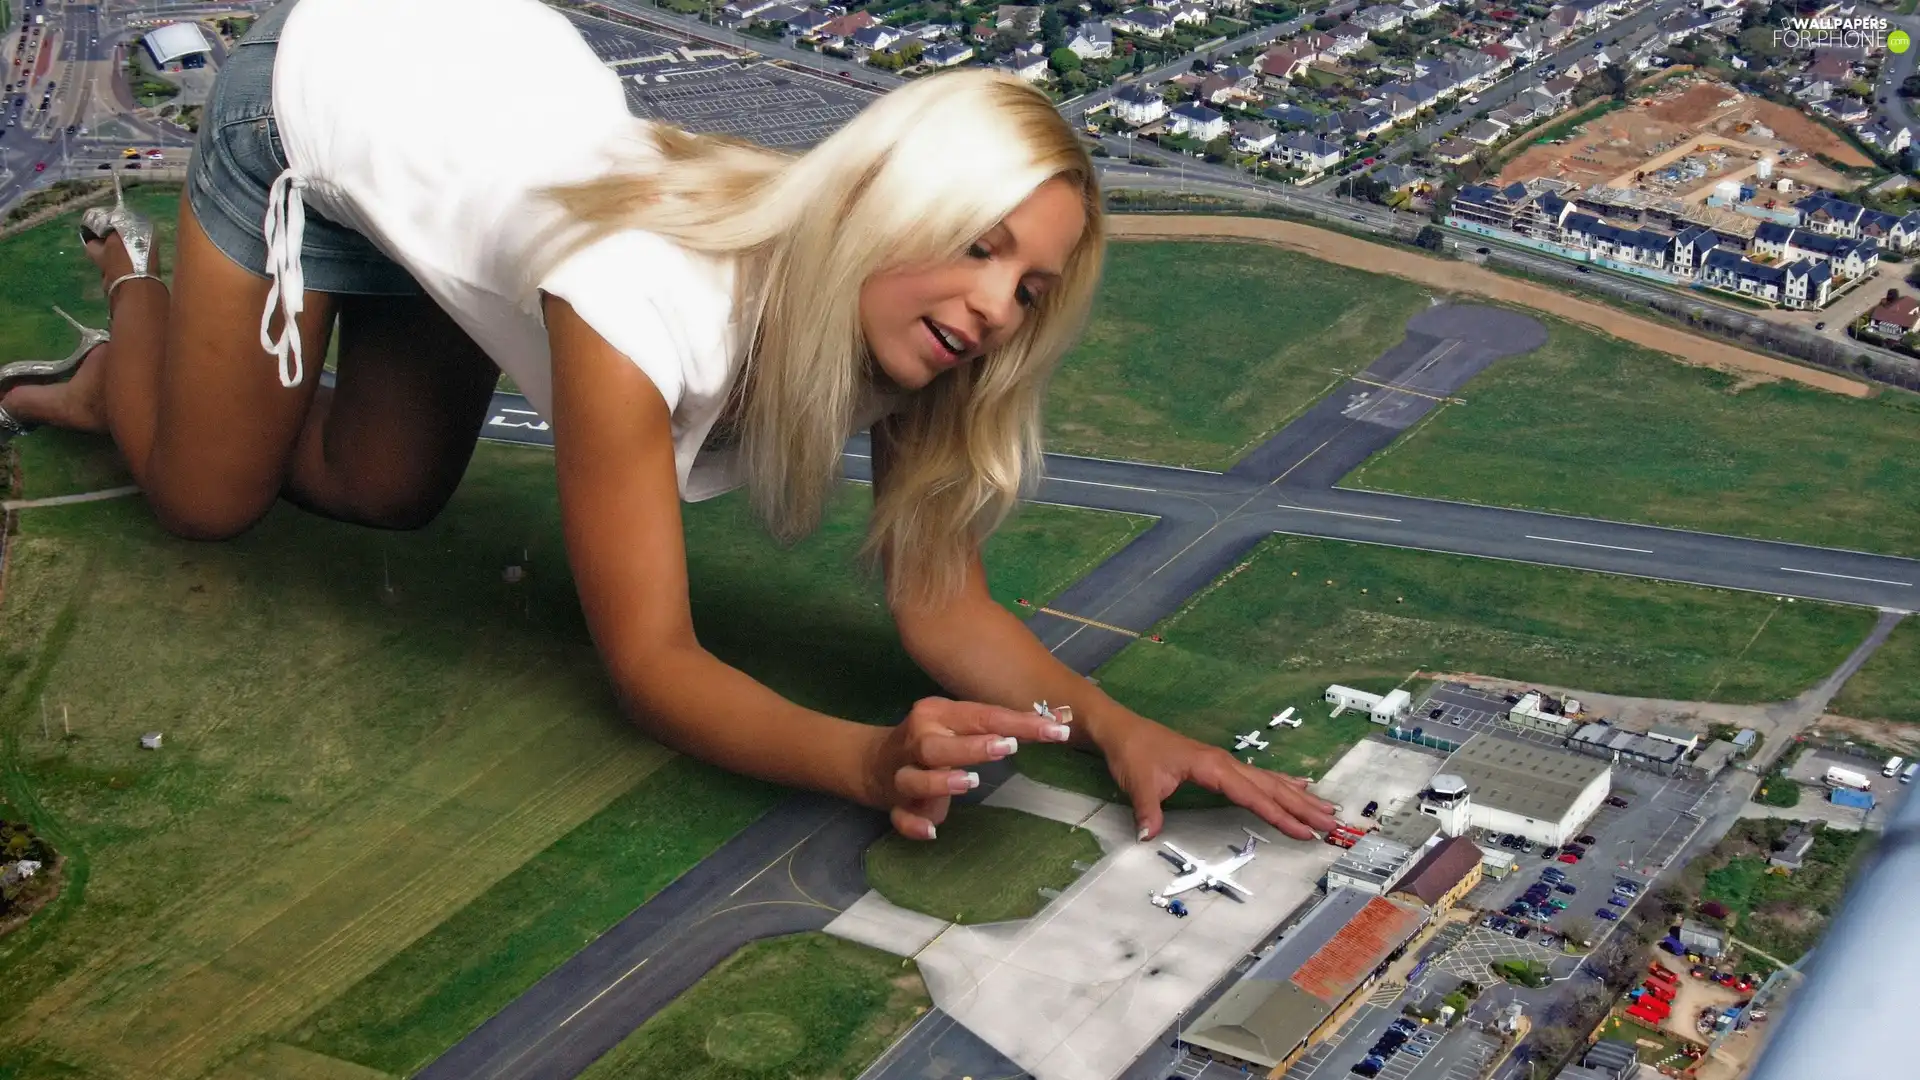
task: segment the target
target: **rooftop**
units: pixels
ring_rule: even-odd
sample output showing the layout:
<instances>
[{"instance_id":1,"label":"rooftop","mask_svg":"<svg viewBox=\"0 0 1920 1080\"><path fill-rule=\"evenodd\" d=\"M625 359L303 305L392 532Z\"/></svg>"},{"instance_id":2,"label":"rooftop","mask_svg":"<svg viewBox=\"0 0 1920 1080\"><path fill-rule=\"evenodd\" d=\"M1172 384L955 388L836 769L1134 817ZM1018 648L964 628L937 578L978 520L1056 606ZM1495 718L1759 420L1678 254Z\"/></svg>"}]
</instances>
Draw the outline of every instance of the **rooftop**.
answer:
<instances>
[{"instance_id":1,"label":"rooftop","mask_svg":"<svg viewBox=\"0 0 1920 1080\"><path fill-rule=\"evenodd\" d=\"M1464 778L1475 802L1537 820L1558 821L1569 811L1589 784L1609 771L1608 763L1559 749L1479 733L1448 758L1441 771Z\"/></svg>"},{"instance_id":2,"label":"rooftop","mask_svg":"<svg viewBox=\"0 0 1920 1080\"><path fill-rule=\"evenodd\" d=\"M1430 906L1437 902L1471 873L1481 863L1482 851L1466 837L1454 837L1435 845L1405 876L1395 888L1396 893L1405 892L1417 897L1422 903Z\"/></svg>"},{"instance_id":3,"label":"rooftop","mask_svg":"<svg viewBox=\"0 0 1920 1080\"><path fill-rule=\"evenodd\" d=\"M1180 1034L1183 1041L1271 1067L1291 1052L1420 927L1424 914L1410 906L1343 887L1330 893L1233 987Z\"/></svg>"}]
</instances>

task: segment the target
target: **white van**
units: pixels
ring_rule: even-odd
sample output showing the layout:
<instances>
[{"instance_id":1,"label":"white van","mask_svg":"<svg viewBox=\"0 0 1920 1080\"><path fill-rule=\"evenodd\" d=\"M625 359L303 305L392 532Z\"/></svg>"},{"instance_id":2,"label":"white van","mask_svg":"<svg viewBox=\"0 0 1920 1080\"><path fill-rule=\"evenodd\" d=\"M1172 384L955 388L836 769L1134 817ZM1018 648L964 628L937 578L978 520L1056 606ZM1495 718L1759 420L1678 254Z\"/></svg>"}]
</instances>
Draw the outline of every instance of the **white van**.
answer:
<instances>
[{"instance_id":1,"label":"white van","mask_svg":"<svg viewBox=\"0 0 1920 1080\"><path fill-rule=\"evenodd\" d=\"M1899 773L1904 762L1903 758L1899 756L1894 756L1887 761L1882 770L1883 776L1891 778L1895 776Z\"/></svg>"},{"instance_id":2,"label":"white van","mask_svg":"<svg viewBox=\"0 0 1920 1080\"><path fill-rule=\"evenodd\" d=\"M1915 762L1907 765L1900 775L1900 779L1901 783L1911 783L1917 775L1920 775L1920 762Z\"/></svg>"}]
</instances>

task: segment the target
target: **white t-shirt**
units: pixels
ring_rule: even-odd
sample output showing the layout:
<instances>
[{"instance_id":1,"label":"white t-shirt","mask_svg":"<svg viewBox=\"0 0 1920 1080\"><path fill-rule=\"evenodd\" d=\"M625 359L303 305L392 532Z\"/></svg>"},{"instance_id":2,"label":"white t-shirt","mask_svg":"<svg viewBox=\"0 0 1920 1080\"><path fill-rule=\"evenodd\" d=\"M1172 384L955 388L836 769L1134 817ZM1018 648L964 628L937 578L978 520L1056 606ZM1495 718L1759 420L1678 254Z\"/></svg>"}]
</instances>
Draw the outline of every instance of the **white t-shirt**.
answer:
<instances>
[{"instance_id":1,"label":"white t-shirt","mask_svg":"<svg viewBox=\"0 0 1920 1080\"><path fill-rule=\"evenodd\" d=\"M551 421L551 359L538 296L542 290L569 302L587 324L652 378L671 411L681 496L694 502L739 486L730 451L701 451L739 367L742 340L734 321L732 260L701 255L653 233L621 231L575 253L537 283L527 276L536 245L564 222L564 211L539 195L542 188L587 179L652 152L647 123L629 114L620 78L597 58L567 18L535 0L300 0L283 27L275 58L273 107L295 191L275 192L361 233L408 271L519 387L534 408ZM269 208L270 275L298 283L297 252L271 242L274 211ZM884 416L892 402L875 395L857 417L856 431Z\"/></svg>"}]
</instances>

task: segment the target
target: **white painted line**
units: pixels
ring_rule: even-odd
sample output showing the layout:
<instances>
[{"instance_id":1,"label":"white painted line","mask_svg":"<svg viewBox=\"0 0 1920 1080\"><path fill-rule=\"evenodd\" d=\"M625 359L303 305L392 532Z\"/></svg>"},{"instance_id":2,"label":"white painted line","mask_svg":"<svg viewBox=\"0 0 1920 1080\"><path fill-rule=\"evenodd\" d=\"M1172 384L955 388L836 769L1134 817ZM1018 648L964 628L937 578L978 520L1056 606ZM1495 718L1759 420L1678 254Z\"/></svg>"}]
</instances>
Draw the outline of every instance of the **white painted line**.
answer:
<instances>
[{"instance_id":1,"label":"white painted line","mask_svg":"<svg viewBox=\"0 0 1920 1080\"><path fill-rule=\"evenodd\" d=\"M1595 543L1566 539L1532 535L1528 534L1525 538L1535 540L1590 547L1604 549L1649 554L1653 553L1651 549L1643 549Z\"/></svg>"},{"instance_id":2,"label":"white painted line","mask_svg":"<svg viewBox=\"0 0 1920 1080\"><path fill-rule=\"evenodd\" d=\"M1045 479L1056 482L1067 483L1153 493L1158 489L1110 483L1078 480L1055 476L1050 476Z\"/></svg>"},{"instance_id":3,"label":"white painted line","mask_svg":"<svg viewBox=\"0 0 1920 1080\"><path fill-rule=\"evenodd\" d=\"M1354 518L1400 523L1402 519L1383 516L1304 507L1285 504L1276 504L1279 509L1317 513Z\"/></svg>"},{"instance_id":4,"label":"white painted line","mask_svg":"<svg viewBox=\"0 0 1920 1080\"><path fill-rule=\"evenodd\" d=\"M1815 571L1789 567L1779 567L1782 571L1806 574L1831 578L1908 587L1914 587L1912 582L1897 581Z\"/></svg>"}]
</instances>

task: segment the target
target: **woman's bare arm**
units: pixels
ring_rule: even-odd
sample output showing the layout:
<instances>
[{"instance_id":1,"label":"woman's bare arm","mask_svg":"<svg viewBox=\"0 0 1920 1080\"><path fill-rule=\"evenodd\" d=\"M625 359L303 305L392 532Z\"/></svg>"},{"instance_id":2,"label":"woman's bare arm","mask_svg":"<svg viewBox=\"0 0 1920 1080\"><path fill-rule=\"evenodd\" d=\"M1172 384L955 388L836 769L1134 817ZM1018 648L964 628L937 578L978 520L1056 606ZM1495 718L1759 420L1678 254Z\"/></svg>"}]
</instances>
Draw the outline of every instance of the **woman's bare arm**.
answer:
<instances>
[{"instance_id":1,"label":"woman's bare arm","mask_svg":"<svg viewBox=\"0 0 1920 1080\"><path fill-rule=\"evenodd\" d=\"M936 699L920 702L904 723L889 729L856 723L799 707L709 653L698 642L691 617L683 532L669 411L662 395L641 369L607 343L561 299L545 295L543 302L553 358L553 425L562 520L569 560L588 625L623 707L660 742L735 772L894 810L896 827L927 838L966 776L958 767L1005 756L998 738L1044 739L1043 722L1031 713Z\"/></svg>"}]
</instances>

